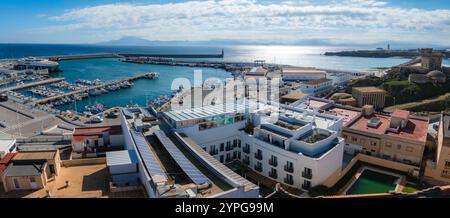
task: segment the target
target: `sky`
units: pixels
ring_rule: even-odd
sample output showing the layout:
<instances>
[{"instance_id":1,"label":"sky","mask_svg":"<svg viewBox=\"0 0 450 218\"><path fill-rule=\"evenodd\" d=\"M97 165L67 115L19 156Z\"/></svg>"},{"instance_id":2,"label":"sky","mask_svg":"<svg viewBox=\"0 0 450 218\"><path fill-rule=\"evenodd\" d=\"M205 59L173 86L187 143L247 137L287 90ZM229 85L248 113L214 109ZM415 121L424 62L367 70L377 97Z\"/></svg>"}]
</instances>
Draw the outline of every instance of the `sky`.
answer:
<instances>
[{"instance_id":1,"label":"sky","mask_svg":"<svg viewBox=\"0 0 450 218\"><path fill-rule=\"evenodd\" d=\"M107 0L79 0L75 1L57 0L1 0L0 5L0 43L95 43L118 39L129 36L134 36L150 40L179 41L238 40L252 42L277 43L281 42L294 44L299 42L315 40L339 44L340 43L369 44L389 41L423 43L450 46L450 0L277 0L173 0L169 1L157 0L135 0L131 1Z\"/></svg>"}]
</instances>

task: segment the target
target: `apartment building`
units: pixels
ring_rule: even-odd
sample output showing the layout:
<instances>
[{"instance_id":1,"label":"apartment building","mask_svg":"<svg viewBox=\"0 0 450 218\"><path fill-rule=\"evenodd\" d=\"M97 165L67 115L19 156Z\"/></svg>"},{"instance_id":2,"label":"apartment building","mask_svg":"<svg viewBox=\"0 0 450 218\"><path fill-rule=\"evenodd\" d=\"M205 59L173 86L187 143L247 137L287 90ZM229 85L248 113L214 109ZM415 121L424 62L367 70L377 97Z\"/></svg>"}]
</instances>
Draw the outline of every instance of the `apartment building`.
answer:
<instances>
[{"instance_id":1,"label":"apartment building","mask_svg":"<svg viewBox=\"0 0 450 218\"><path fill-rule=\"evenodd\" d=\"M169 123L155 124L148 123L147 128L137 128L135 121L147 123L142 119L142 115L149 116L147 110L141 108L130 109L126 108L121 111L122 126L124 131L125 147L127 150L135 152L137 159L137 175L141 184L144 186L149 197L154 198L214 198L218 197L223 198L231 197L238 198L255 198L259 197L259 187L235 173L213 157L184 133L178 133L173 131L168 127ZM180 119L172 123L181 128L189 123L187 119ZM202 128L213 128L208 125L200 127ZM198 129L198 121L191 121L197 124Z\"/></svg>"},{"instance_id":2,"label":"apartment building","mask_svg":"<svg viewBox=\"0 0 450 218\"><path fill-rule=\"evenodd\" d=\"M342 125L342 120L335 116L283 106L278 107L265 104L252 105L247 108L243 105L228 104L230 105L222 105L210 106L188 110L163 112L162 117L175 132L186 135L222 164L236 161L240 161L256 172L268 178L292 187L300 189L307 189L321 183L331 175L341 170L344 142L337 137Z\"/></svg>"},{"instance_id":3,"label":"apartment building","mask_svg":"<svg viewBox=\"0 0 450 218\"><path fill-rule=\"evenodd\" d=\"M365 106L362 110L361 115L343 127L342 136L345 140L347 153L352 154L363 153L367 155L376 156L385 159L392 160L418 166L421 163L427 138L428 123L428 118L413 117L408 111L400 110L396 110L390 115L385 115L374 113L372 106Z\"/></svg>"},{"instance_id":4,"label":"apartment building","mask_svg":"<svg viewBox=\"0 0 450 218\"><path fill-rule=\"evenodd\" d=\"M311 80L304 82L300 84L300 90L305 93L314 95L323 93L329 91L333 88L332 83L332 79L322 78L321 79Z\"/></svg>"}]
</instances>

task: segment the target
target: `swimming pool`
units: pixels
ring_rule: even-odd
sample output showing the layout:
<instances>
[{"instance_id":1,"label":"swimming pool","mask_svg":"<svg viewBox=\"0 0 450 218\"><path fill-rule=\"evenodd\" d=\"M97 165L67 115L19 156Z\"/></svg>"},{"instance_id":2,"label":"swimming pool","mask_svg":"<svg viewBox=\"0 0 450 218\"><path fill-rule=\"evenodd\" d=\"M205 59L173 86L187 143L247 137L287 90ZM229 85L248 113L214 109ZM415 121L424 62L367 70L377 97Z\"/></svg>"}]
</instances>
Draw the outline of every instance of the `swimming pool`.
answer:
<instances>
[{"instance_id":1,"label":"swimming pool","mask_svg":"<svg viewBox=\"0 0 450 218\"><path fill-rule=\"evenodd\" d=\"M397 185L397 181L400 180L398 176L391 175L368 169L364 169L361 174L357 179L351 186L347 191L346 194L350 195L355 194L364 194L385 193L395 190Z\"/></svg>"}]
</instances>

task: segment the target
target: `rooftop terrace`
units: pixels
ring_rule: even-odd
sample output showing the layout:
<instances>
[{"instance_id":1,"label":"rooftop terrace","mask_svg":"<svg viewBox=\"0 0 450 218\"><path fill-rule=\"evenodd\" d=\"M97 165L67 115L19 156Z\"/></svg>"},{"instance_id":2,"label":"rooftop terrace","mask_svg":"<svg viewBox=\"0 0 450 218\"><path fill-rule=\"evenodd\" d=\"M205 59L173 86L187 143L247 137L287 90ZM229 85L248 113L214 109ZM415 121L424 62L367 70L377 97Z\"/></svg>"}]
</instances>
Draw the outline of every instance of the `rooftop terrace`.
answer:
<instances>
[{"instance_id":1,"label":"rooftop terrace","mask_svg":"<svg viewBox=\"0 0 450 218\"><path fill-rule=\"evenodd\" d=\"M365 132L372 134L386 135L388 136L400 138L405 140L409 140L418 141L424 143L426 142L428 127L428 120L426 120L415 118L409 118L405 128L400 129L398 133L390 131L386 131L390 124L390 116L375 114L371 116L362 116L348 126L349 129ZM368 125L369 121L374 118L375 116L379 122L379 123L375 125Z\"/></svg>"}]
</instances>

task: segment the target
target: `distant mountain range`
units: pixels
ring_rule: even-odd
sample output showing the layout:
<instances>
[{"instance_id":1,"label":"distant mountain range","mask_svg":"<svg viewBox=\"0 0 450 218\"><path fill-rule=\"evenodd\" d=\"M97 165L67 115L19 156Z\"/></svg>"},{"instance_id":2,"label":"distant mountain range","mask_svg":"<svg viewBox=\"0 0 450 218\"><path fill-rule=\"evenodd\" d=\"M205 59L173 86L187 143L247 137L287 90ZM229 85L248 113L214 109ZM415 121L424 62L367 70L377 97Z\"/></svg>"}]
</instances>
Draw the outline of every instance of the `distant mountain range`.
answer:
<instances>
[{"instance_id":1,"label":"distant mountain range","mask_svg":"<svg viewBox=\"0 0 450 218\"><path fill-rule=\"evenodd\" d=\"M377 48L386 48L388 43L391 45L391 49L412 49L422 47L430 47L442 49L449 48L445 46L428 43L417 43L394 41L365 44L357 44L349 42L343 42L333 41L326 39L314 39L300 40L292 42L268 41L263 42L258 40L222 40L224 39L201 41L171 41L149 40L143 38L132 36L129 36L114 40L96 43L97 45L120 46L221 46L244 45L288 45L311 46L339 46L346 47Z\"/></svg>"}]
</instances>

